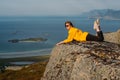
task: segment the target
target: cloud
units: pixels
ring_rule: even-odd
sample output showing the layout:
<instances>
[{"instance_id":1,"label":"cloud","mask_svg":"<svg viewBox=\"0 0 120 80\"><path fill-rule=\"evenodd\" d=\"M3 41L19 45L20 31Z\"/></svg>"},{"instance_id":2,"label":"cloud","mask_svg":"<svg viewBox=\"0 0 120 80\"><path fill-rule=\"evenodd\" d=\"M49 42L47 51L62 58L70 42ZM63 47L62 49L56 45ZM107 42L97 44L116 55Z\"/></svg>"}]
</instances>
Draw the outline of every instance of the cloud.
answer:
<instances>
[{"instance_id":1,"label":"cloud","mask_svg":"<svg viewBox=\"0 0 120 80\"><path fill-rule=\"evenodd\" d=\"M84 12L95 9L107 9L105 8L114 9L120 9L119 4L120 1L116 0L88 0L90 1L86 0L1 0L0 3L0 16L5 15L11 16L12 14L12 16L17 15L34 15L39 16L54 15L52 16L57 15L67 15L69 16L74 15L78 15L82 13L83 12Z\"/></svg>"}]
</instances>

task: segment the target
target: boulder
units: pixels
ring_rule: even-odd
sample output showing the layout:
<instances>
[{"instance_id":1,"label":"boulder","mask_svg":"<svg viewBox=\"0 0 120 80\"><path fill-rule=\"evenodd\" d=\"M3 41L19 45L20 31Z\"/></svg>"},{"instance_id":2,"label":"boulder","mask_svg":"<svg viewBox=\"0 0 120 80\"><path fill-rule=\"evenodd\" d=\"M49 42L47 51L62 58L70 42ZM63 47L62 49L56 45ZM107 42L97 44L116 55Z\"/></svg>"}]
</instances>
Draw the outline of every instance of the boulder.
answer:
<instances>
[{"instance_id":1,"label":"boulder","mask_svg":"<svg viewBox=\"0 0 120 80\"><path fill-rule=\"evenodd\" d=\"M44 73L44 76L40 79L43 80L120 80L120 45L112 43L106 42L96 42L93 41L89 42L85 42L77 43L77 42L66 44L59 45L54 47L51 53L51 56L47 65L46 69Z\"/></svg>"},{"instance_id":2,"label":"boulder","mask_svg":"<svg viewBox=\"0 0 120 80\"><path fill-rule=\"evenodd\" d=\"M115 32L104 33L104 37L105 41L111 42L114 43L120 44L120 29Z\"/></svg>"}]
</instances>

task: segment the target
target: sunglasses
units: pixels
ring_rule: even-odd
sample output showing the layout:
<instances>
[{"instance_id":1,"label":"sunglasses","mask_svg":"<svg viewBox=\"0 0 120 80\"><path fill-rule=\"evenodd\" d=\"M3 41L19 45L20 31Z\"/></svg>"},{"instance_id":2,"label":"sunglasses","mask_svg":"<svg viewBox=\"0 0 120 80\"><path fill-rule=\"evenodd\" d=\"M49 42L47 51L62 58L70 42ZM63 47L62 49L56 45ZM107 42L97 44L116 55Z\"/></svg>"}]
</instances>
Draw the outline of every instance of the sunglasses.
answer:
<instances>
[{"instance_id":1,"label":"sunglasses","mask_svg":"<svg viewBox=\"0 0 120 80\"><path fill-rule=\"evenodd\" d=\"M69 27L71 25L65 25L65 27Z\"/></svg>"}]
</instances>

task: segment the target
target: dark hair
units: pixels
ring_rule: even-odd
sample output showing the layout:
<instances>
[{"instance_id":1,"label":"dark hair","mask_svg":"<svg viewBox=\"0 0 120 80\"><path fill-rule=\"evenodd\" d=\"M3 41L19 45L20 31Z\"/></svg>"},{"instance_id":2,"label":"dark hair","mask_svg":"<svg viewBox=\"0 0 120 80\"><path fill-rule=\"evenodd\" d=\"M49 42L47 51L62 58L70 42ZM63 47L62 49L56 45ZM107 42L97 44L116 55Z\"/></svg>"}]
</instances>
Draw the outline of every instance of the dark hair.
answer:
<instances>
[{"instance_id":1,"label":"dark hair","mask_svg":"<svg viewBox=\"0 0 120 80\"><path fill-rule=\"evenodd\" d=\"M71 25L73 28L74 26L71 21L66 21L65 23L65 27L67 23Z\"/></svg>"}]
</instances>

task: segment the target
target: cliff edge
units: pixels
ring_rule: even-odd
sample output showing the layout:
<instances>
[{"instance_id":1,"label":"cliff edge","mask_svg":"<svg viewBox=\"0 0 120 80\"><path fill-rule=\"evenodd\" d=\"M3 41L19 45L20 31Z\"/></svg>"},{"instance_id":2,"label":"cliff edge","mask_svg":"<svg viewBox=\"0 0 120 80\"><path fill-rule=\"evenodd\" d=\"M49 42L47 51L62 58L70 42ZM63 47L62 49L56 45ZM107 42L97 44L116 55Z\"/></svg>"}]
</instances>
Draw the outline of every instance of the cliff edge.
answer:
<instances>
[{"instance_id":1,"label":"cliff edge","mask_svg":"<svg viewBox=\"0 0 120 80\"><path fill-rule=\"evenodd\" d=\"M54 47L51 53L51 56L46 68L45 72L44 73L44 77L43 75L42 80L120 80L120 45L112 43L106 42L98 42L90 41L92 42L72 43L68 44L64 44L57 46Z\"/></svg>"}]
</instances>

